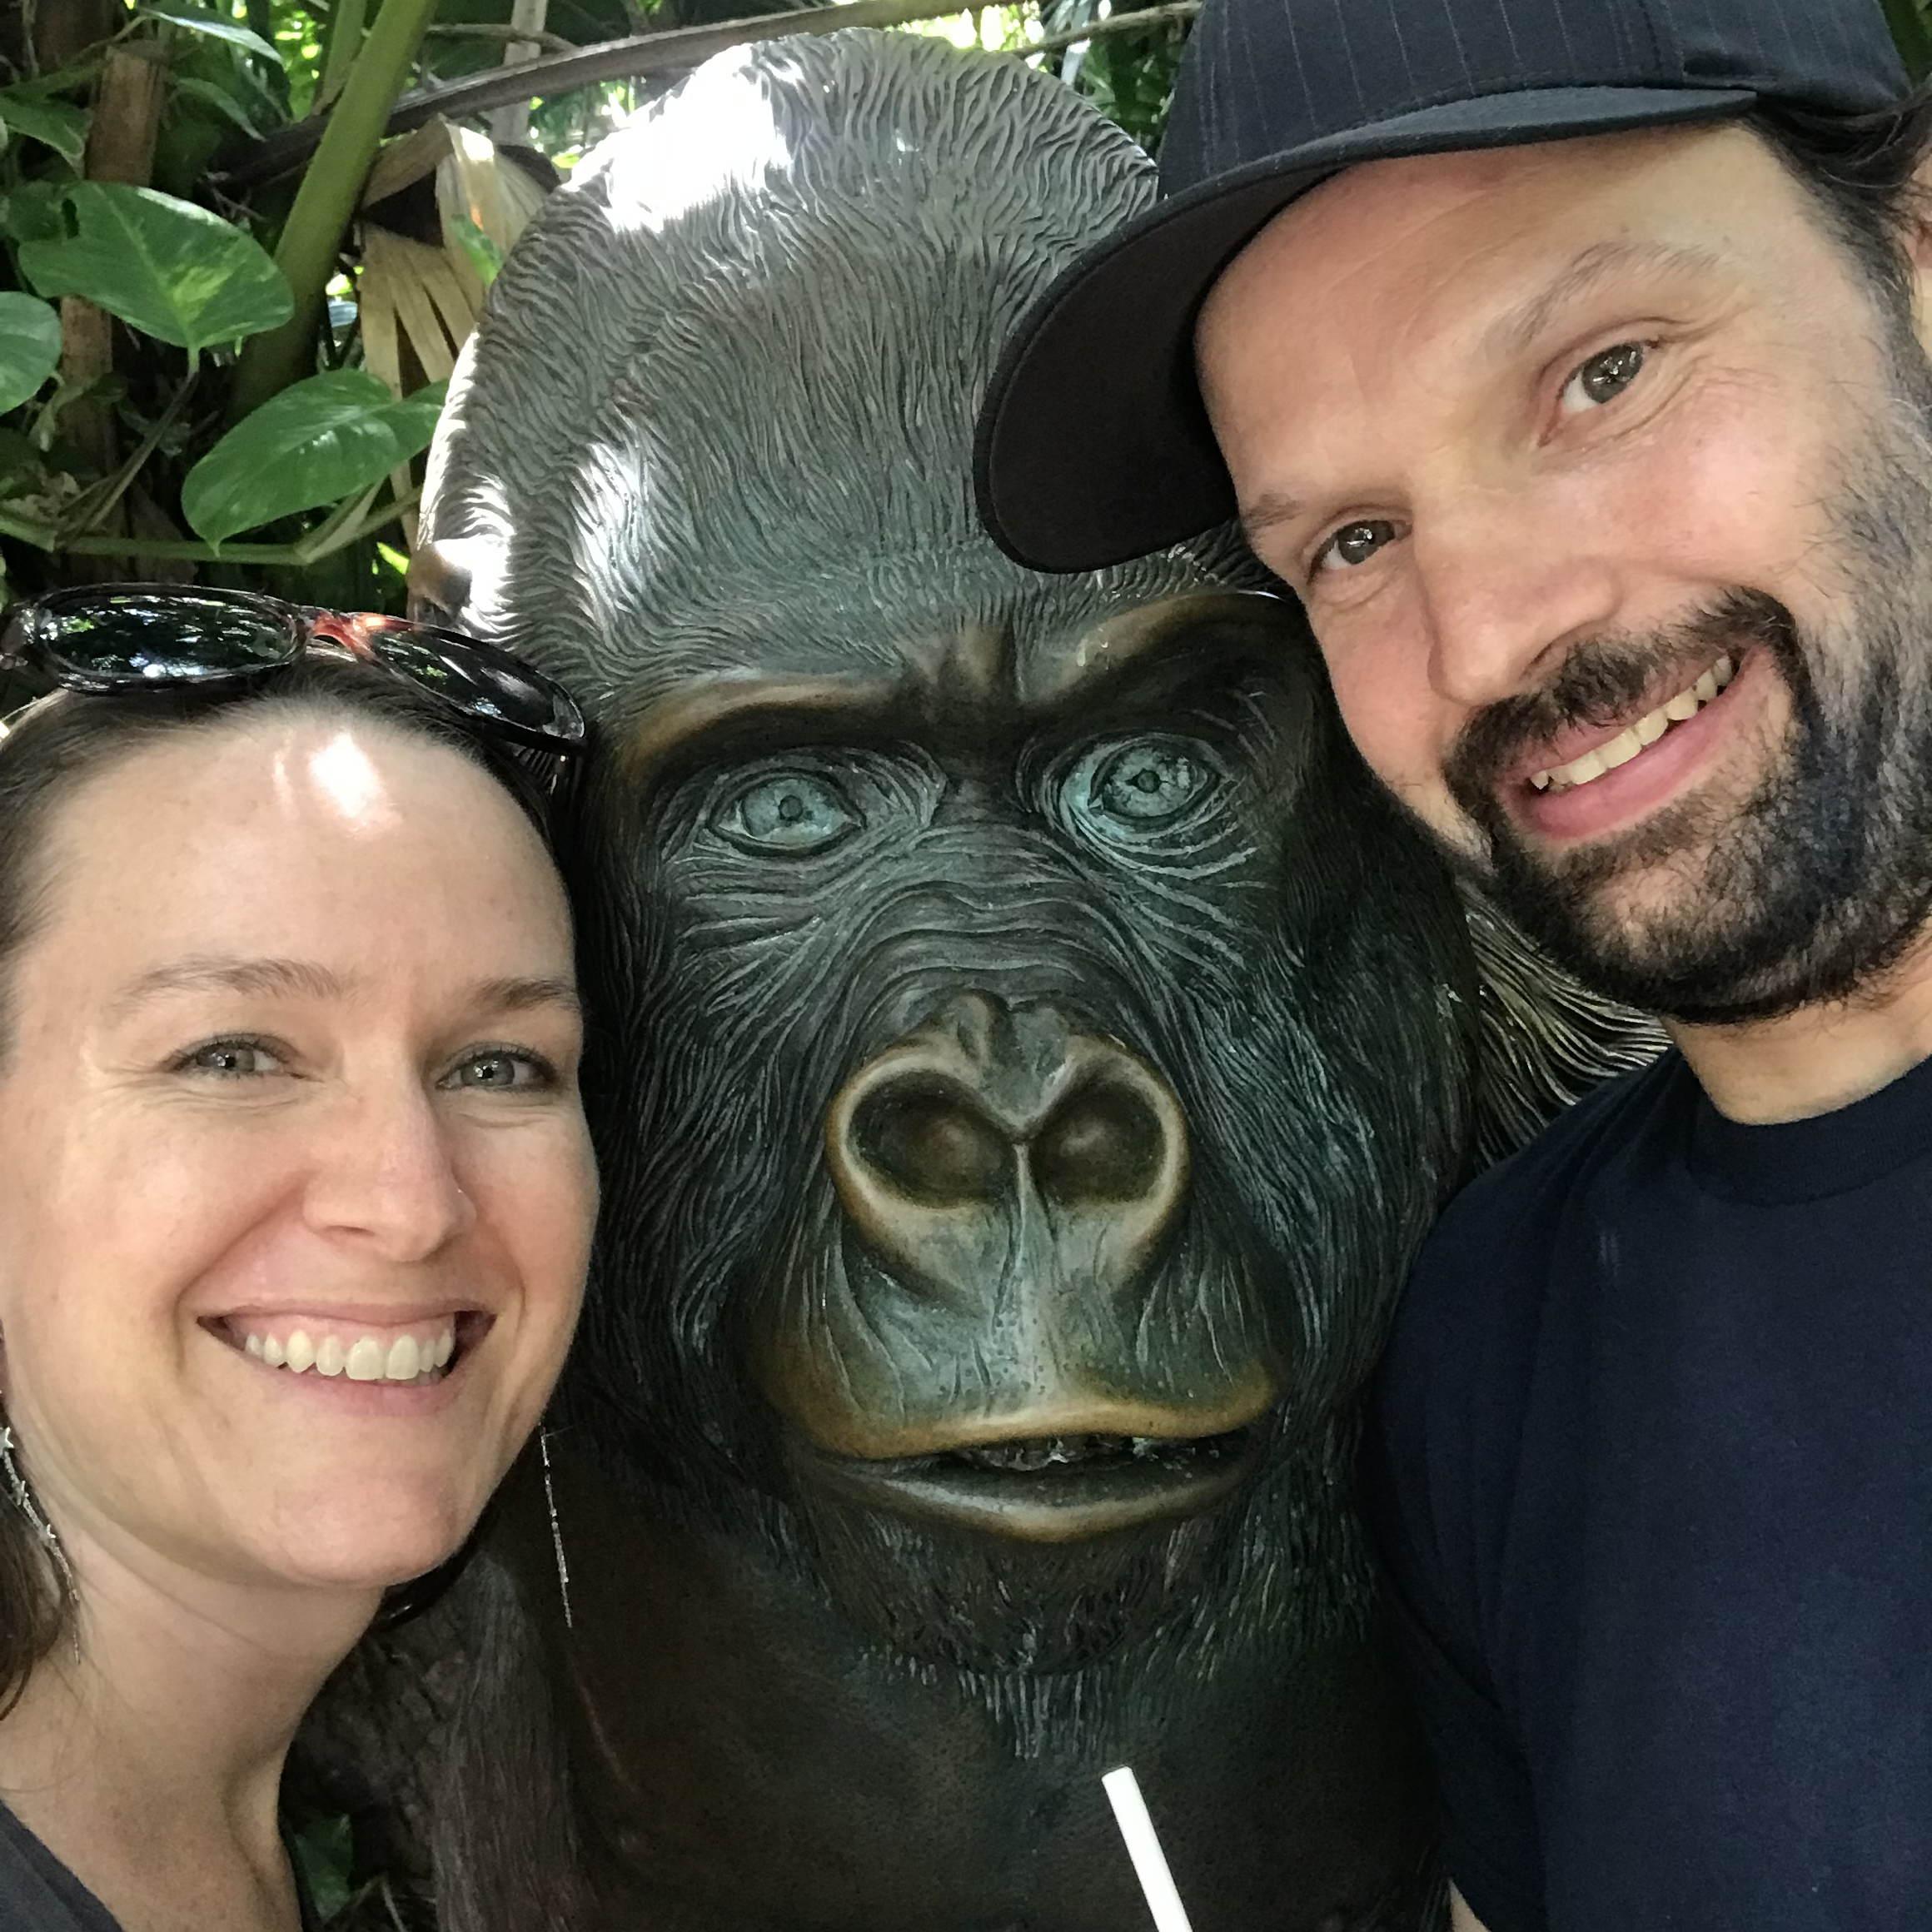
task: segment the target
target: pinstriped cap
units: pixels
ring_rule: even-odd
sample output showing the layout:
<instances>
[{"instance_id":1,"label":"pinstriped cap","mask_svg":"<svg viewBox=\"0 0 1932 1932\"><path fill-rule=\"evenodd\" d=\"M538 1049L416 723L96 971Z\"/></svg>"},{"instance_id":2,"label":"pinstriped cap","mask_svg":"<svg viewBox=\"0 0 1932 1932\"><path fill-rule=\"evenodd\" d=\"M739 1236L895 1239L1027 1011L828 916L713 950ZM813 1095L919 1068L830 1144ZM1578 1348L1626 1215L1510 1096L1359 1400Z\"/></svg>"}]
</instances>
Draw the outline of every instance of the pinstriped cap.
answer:
<instances>
[{"instance_id":1,"label":"pinstriped cap","mask_svg":"<svg viewBox=\"0 0 1932 1932\"><path fill-rule=\"evenodd\" d=\"M974 476L982 516L996 543L1022 564L1058 572L1098 568L1188 539L1233 515L1233 497L1194 381L1193 326L1206 291L1235 254L1289 201L1350 165L1369 160L1734 117L1763 102L1852 117L1895 106L1907 84L1879 0L1208 0L1186 51L1161 157L1159 202L1071 266L1025 316L1000 360L979 424Z\"/></svg>"}]
</instances>

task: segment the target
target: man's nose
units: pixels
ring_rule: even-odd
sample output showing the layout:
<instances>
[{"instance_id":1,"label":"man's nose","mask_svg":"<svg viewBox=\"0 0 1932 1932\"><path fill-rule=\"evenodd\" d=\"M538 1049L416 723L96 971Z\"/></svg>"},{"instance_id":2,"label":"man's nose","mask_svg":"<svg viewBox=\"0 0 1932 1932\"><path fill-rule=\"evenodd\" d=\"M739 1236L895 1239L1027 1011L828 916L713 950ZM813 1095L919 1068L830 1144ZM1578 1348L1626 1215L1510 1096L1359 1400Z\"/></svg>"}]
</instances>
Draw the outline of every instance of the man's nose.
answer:
<instances>
[{"instance_id":1,"label":"man's nose","mask_svg":"<svg viewBox=\"0 0 1932 1932\"><path fill-rule=\"evenodd\" d=\"M1592 530L1579 527L1573 509L1515 493L1471 491L1450 509L1417 522L1413 543L1428 638L1431 684L1439 696L1471 711L1541 686L1576 642L1615 628L1621 603L1619 575Z\"/></svg>"},{"instance_id":2,"label":"man's nose","mask_svg":"<svg viewBox=\"0 0 1932 1932\"><path fill-rule=\"evenodd\" d=\"M357 1240L387 1261L406 1264L426 1259L455 1240L475 1222L475 1207L461 1182L448 1128L428 1093L415 1082L400 1079L381 1088L346 1097L326 1129L320 1129L305 1204L307 1220L316 1231Z\"/></svg>"}]
</instances>

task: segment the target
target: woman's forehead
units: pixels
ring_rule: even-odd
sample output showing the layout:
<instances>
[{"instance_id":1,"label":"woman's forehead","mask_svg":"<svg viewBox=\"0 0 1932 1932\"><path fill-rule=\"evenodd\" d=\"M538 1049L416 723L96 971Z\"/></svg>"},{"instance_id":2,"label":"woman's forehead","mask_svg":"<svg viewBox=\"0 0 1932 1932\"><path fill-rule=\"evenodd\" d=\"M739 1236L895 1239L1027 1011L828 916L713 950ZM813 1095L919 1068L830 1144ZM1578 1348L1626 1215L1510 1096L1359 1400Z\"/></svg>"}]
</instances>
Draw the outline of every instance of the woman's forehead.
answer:
<instances>
[{"instance_id":1,"label":"woman's forehead","mask_svg":"<svg viewBox=\"0 0 1932 1932\"><path fill-rule=\"evenodd\" d=\"M115 764L65 801L47 832L39 942L92 980L107 977L106 948L117 967L177 954L311 959L366 978L373 962L407 964L416 953L474 966L481 956L500 956L504 973L553 972L570 949L568 915L554 865L519 806L492 777L456 749L377 720L319 715L249 719L227 728L174 733Z\"/></svg>"}]
</instances>

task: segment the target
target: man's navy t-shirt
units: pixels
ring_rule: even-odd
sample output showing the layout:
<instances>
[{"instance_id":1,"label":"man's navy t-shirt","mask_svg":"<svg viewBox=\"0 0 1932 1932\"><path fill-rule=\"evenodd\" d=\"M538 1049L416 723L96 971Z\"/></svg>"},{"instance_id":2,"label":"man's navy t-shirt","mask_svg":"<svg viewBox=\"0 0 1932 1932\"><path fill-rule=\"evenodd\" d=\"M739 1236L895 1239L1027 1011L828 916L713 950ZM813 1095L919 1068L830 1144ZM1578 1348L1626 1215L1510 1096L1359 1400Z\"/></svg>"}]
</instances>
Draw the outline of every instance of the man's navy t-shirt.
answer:
<instances>
[{"instance_id":1,"label":"man's navy t-shirt","mask_svg":"<svg viewBox=\"0 0 1932 1932\"><path fill-rule=\"evenodd\" d=\"M1746 1128L1718 1115L1676 1054L1592 1097L1456 1199L1429 1241L1404 1297L1368 1442L1369 1504L1413 1659L1442 1783L1450 1870L1489 1932L1654 1932L1661 1928L1841 1932L1932 1927L1932 1062L1852 1107L1802 1123Z\"/></svg>"}]
</instances>

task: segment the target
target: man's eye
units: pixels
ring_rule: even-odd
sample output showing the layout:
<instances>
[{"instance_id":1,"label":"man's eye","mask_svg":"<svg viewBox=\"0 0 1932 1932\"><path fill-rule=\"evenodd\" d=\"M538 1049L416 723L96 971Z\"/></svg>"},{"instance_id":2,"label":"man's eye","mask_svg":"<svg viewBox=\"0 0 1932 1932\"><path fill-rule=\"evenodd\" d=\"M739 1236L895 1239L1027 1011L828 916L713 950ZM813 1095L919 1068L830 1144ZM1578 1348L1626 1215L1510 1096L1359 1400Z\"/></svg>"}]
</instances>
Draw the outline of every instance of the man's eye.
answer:
<instances>
[{"instance_id":1,"label":"man's eye","mask_svg":"<svg viewBox=\"0 0 1932 1932\"><path fill-rule=\"evenodd\" d=\"M1606 405L1626 390L1641 372L1649 358L1649 345L1634 342L1618 345L1589 358L1573 375L1563 391L1561 406L1564 414L1574 414Z\"/></svg>"},{"instance_id":2,"label":"man's eye","mask_svg":"<svg viewBox=\"0 0 1932 1932\"><path fill-rule=\"evenodd\" d=\"M1368 561L1397 535L1396 525L1384 519L1352 523L1338 530L1317 554L1313 567L1317 570L1332 565L1346 569L1354 569Z\"/></svg>"}]
</instances>

